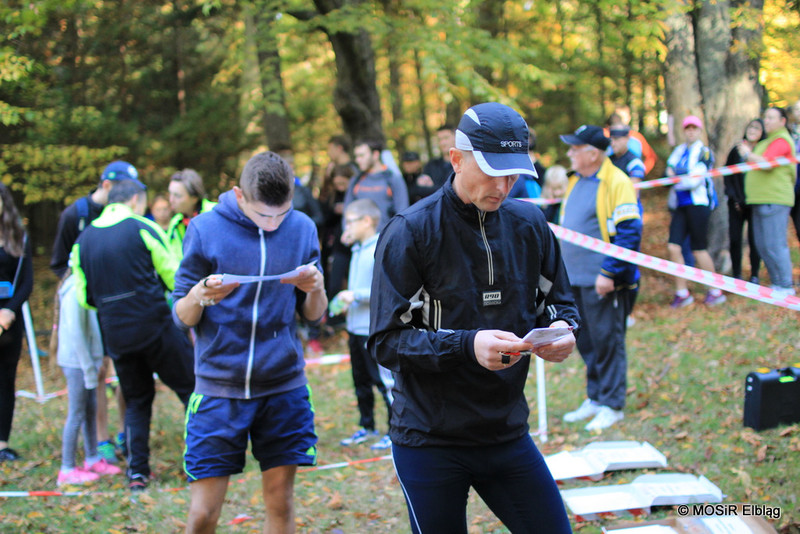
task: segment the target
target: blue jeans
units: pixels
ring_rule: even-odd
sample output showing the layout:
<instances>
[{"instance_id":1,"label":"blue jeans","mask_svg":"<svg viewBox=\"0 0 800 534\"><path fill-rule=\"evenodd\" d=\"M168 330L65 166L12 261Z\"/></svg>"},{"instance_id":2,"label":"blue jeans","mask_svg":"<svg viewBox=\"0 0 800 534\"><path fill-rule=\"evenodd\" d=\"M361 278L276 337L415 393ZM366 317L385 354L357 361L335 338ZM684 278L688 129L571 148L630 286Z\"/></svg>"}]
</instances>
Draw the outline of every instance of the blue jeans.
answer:
<instances>
[{"instance_id":1,"label":"blue jeans","mask_svg":"<svg viewBox=\"0 0 800 534\"><path fill-rule=\"evenodd\" d=\"M792 266L787 239L788 221L791 207L777 204L757 204L752 206L752 219L755 243L759 254L767 268L772 285L784 289L792 289L793 285L792 276Z\"/></svg>"},{"instance_id":2,"label":"blue jeans","mask_svg":"<svg viewBox=\"0 0 800 534\"><path fill-rule=\"evenodd\" d=\"M517 440L497 445L469 447L410 447L393 444L393 455L396 472L406 499L412 531L416 534L467 534L466 508L469 490L472 486L504 525L514 534L538 532L552 534L570 533L571 529L559 491L542 456L529 436L525 435Z\"/></svg>"}]
</instances>

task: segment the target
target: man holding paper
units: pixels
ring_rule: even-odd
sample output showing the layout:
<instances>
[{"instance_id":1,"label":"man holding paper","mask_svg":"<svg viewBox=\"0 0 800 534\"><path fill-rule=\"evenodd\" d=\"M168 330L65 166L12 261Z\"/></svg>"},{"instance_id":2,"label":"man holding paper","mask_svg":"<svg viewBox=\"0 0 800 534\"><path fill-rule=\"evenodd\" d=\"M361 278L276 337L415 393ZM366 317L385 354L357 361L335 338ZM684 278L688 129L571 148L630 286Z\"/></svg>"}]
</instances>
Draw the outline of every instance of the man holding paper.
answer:
<instances>
[{"instance_id":1,"label":"man holding paper","mask_svg":"<svg viewBox=\"0 0 800 534\"><path fill-rule=\"evenodd\" d=\"M520 338L534 327L577 327L578 317L558 244L538 207L528 203L506 199L519 174L536 175L528 151L528 127L517 111L496 102L472 106L461 119L450 156L454 172L439 190L392 218L383 230L377 246L371 298L371 323L368 348L382 365L392 370L395 378L390 432L396 471L406 497L412 532L467 533L466 502L471 485L511 532L570 533L570 526L556 484L529 434L529 408L523 392L531 360L521 352L532 350L546 361L561 362L571 353L576 340L571 332L548 343L536 346Z\"/></svg>"},{"instance_id":2,"label":"man holding paper","mask_svg":"<svg viewBox=\"0 0 800 534\"><path fill-rule=\"evenodd\" d=\"M316 464L316 437L302 347L295 331L295 313L312 323L320 321L327 307L323 276L315 265L319 259L319 243L315 224L304 214L291 208L294 180L290 166L275 153L265 152L252 157L245 166L238 186L220 196L219 203L211 212L198 215L189 226L184 240L184 257L176 276L173 317L180 326L196 328L195 356L196 386L187 410L184 467L190 482L191 500L186 532L214 532L221 511L230 476L242 472L249 441L262 473L262 490L266 513L265 532L285 533L294 531L293 485L297 466Z\"/></svg>"}]
</instances>

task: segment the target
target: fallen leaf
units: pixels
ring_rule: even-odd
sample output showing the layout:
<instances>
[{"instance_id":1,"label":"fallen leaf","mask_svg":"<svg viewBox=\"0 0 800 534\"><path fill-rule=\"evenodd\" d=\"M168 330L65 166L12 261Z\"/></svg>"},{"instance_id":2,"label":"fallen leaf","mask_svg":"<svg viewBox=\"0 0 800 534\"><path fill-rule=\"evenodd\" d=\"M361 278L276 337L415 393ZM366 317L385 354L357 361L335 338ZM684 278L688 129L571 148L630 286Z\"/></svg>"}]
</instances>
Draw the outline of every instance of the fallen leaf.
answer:
<instances>
[{"instance_id":1,"label":"fallen leaf","mask_svg":"<svg viewBox=\"0 0 800 534\"><path fill-rule=\"evenodd\" d=\"M336 490L331 496L327 504L327 507L334 510L339 510L344 508L344 504L343 499L340 493Z\"/></svg>"}]
</instances>

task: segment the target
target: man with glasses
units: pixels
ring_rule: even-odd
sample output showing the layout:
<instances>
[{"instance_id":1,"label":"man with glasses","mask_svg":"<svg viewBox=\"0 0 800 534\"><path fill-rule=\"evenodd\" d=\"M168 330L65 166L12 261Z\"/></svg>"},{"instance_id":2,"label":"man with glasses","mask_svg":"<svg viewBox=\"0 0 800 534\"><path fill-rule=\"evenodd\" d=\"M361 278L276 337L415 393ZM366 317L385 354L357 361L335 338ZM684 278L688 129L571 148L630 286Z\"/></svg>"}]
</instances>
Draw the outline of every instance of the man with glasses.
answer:
<instances>
[{"instance_id":1,"label":"man with glasses","mask_svg":"<svg viewBox=\"0 0 800 534\"><path fill-rule=\"evenodd\" d=\"M184 258L176 276L173 317L179 326L196 329L195 359L196 384L186 417L184 468L190 482L191 500L186 530L190 533L215 531L231 475L243 472L249 441L262 473L262 491L266 514L265 532L294 532L293 488L297 465L315 465L317 441L302 346L296 334L296 312L310 323L319 323L328 305L323 276L316 266L320 253L316 226L306 214L292 208L294 177L290 166L273 151L254 155L244 167L238 186L220 196L219 203L212 211L197 216L188 228L184 243ZM251 283L225 283L224 274L256 277ZM263 277L286 274L282 279L267 279Z\"/></svg>"},{"instance_id":2,"label":"man with glasses","mask_svg":"<svg viewBox=\"0 0 800 534\"><path fill-rule=\"evenodd\" d=\"M564 421L571 422L592 418L585 428L590 431L608 428L622 419L625 400L627 363L625 342L626 319L632 308L638 287L639 271L635 265L568 243L562 243L564 261L583 325L577 339L577 347L587 367L587 397L577 410L565 414ZM599 126L583 125L572 134L559 136L569 147L567 154L575 173L570 179L566 195L561 204L561 225L577 232L633 250L638 250L641 242L642 224L636 193L628 176L613 164L606 154L610 142Z\"/></svg>"}]
</instances>

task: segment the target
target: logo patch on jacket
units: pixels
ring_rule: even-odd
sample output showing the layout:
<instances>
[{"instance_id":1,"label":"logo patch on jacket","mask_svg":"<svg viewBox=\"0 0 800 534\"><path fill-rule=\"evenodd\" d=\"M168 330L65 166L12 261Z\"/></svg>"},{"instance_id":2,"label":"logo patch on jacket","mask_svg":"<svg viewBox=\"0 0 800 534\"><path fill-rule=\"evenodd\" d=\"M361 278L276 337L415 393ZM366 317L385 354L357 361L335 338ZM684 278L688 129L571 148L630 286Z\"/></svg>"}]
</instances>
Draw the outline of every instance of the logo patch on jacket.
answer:
<instances>
[{"instance_id":1,"label":"logo patch on jacket","mask_svg":"<svg viewBox=\"0 0 800 534\"><path fill-rule=\"evenodd\" d=\"M497 305L501 304L502 300L502 295L501 291L484 291L482 295L483 297L483 306L488 306Z\"/></svg>"}]
</instances>

